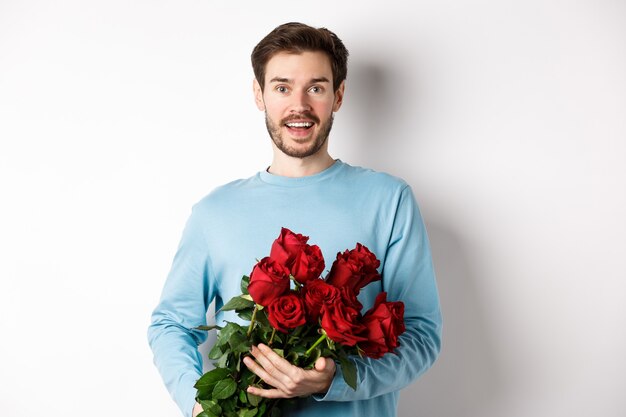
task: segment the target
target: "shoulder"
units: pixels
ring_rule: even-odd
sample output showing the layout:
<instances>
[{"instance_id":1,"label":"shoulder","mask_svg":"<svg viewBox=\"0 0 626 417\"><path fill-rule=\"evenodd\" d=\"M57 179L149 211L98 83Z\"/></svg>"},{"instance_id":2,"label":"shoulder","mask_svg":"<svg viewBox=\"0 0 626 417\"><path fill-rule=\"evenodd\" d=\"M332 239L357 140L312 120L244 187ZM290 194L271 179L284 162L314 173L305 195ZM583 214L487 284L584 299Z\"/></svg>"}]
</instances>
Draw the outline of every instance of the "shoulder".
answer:
<instances>
[{"instance_id":1,"label":"shoulder","mask_svg":"<svg viewBox=\"0 0 626 417\"><path fill-rule=\"evenodd\" d=\"M406 181L398 177L385 172L373 170L374 169L350 165L344 162L344 175L346 179L350 181L368 188L371 191L383 192L395 194L398 194L409 187Z\"/></svg>"},{"instance_id":2,"label":"shoulder","mask_svg":"<svg viewBox=\"0 0 626 417\"><path fill-rule=\"evenodd\" d=\"M219 186L215 188L193 205L194 211L205 212L229 206L237 202L235 201L247 192L245 191L255 188L259 182L257 173L253 176L248 178L235 180Z\"/></svg>"}]
</instances>

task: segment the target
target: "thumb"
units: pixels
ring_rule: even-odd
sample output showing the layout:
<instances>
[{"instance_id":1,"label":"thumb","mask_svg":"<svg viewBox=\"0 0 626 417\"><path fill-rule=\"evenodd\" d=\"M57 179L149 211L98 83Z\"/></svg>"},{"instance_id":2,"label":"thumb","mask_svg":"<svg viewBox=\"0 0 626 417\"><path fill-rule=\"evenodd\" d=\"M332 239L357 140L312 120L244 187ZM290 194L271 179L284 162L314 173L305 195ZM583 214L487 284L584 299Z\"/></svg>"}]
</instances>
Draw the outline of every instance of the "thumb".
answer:
<instances>
[{"instance_id":1,"label":"thumb","mask_svg":"<svg viewBox=\"0 0 626 417\"><path fill-rule=\"evenodd\" d=\"M316 361L314 366L316 371L322 372L326 370L330 370L330 368L334 366L334 362L333 361L323 357L319 357Z\"/></svg>"}]
</instances>

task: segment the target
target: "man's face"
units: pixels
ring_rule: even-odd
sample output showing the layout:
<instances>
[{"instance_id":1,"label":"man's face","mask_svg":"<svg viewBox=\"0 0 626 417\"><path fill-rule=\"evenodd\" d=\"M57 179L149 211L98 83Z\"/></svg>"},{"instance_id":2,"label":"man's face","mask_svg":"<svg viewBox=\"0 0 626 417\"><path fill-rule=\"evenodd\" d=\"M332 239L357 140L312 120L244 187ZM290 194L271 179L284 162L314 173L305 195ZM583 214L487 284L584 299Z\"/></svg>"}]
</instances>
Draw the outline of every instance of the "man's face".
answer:
<instances>
[{"instance_id":1,"label":"man's face","mask_svg":"<svg viewBox=\"0 0 626 417\"><path fill-rule=\"evenodd\" d=\"M265 111L267 129L276 147L285 154L292 157L303 158L313 155L327 145L327 139L331 129L333 120L333 113L341 107L344 88L343 82L337 91L333 92L333 81L330 61L325 53L308 51L298 54L282 52L273 56L266 65L265 86L262 93L258 82L254 82L255 99L258 109Z\"/></svg>"}]
</instances>

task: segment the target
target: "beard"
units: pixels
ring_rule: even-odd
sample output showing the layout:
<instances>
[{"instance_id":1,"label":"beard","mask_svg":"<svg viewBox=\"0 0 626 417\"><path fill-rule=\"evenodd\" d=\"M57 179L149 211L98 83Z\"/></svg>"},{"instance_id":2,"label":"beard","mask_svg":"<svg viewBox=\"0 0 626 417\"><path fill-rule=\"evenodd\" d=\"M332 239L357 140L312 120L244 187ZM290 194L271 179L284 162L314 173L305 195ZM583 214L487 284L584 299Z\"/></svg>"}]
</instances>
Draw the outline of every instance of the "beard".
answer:
<instances>
[{"instance_id":1,"label":"beard","mask_svg":"<svg viewBox=\"0 0 626 417\"><path fill-rule=\"evenodd\" d=\"M315 154L321 149L326 142L330 133L333 124L334 116L331 112L330 118L325 123L321 124L318 134L313 139L311 143L305 148L296 148L286 143L281 133L281 129L290 119L294 120L299 117L303 117L311 120L318 121L318 118L310 114L305 113L297 116L291 116L282 120L279 126L271 120L266 111L265 116L266 128L273 142L279 150L288 156L302 159Z\"/></svg>"}]
</instances>

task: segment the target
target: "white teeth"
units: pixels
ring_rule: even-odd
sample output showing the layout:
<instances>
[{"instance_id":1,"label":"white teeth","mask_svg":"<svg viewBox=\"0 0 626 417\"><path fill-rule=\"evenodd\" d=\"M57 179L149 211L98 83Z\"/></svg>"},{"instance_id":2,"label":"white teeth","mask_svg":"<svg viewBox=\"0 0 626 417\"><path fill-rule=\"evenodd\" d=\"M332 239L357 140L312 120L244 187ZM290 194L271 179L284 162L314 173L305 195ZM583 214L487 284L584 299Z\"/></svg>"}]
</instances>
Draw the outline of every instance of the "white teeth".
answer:
<instances>
[{"instance_id":1,"label":"white teeth","mask_svg":"<svg viewBox=\"0 0 626 417\"><path fill-rule=\"evenodd\" d=\"M307 128L313 125L313 123L309 122L295 122L291 123L286 123L287 126L292 127L297 127L301 128L303 127L307 127Z\"/></svg>"}]
</instances>

